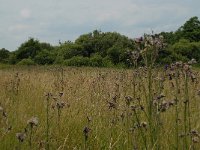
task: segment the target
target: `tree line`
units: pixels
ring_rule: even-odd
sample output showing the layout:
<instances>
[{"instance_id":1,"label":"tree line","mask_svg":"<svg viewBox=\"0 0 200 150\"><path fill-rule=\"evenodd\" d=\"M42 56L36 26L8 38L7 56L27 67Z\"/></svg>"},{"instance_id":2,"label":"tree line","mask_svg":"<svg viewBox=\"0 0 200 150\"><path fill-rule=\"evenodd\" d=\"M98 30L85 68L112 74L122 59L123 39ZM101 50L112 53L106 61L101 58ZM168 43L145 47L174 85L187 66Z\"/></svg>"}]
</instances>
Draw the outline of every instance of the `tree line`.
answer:
<instances>
[{"instance_id":1,"label":"tree line","mask_svg":"<svg viewBox=\"0 0 200 150\"><path fill-rule=\"evenodd\" d=\"M142 37L134 39L129 38L116 32L102 32L95 29L93 32L81 35L74 42L70 41L60 42L57 46L53 46L48 43L40 42L38 39L30 38L19 46L15 51L10 51L4 48L0 49L0 63L14 64L23 65L49 65L56 64L70 66L82 66L105 67L133 67L132 55L136 49L136 41L142 39ZM173 32L163 32L153 35L158 36L162 36L165 44L165 47L159 51L159 56L156 63L159 65L168 64L177 61L188 61L191 59L196 59L199 64L200 57L200 22L197 16L191 18L175 31ZM143 65L142 59L138 56L138 64Z\"/></svg>"}]
</instances>

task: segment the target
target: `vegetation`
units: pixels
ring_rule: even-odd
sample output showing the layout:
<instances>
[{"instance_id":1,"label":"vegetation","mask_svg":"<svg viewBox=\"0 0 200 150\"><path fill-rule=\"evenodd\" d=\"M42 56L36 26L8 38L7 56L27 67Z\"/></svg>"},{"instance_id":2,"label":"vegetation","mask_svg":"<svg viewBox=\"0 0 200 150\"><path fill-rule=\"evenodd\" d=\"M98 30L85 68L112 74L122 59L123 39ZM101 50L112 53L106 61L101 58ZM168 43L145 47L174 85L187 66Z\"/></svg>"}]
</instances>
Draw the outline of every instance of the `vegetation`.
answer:
<instances>
[{"instance_id":1,"label":"vegetation","mask_svg":"<svg viewBox=\"0 0 200 150\"><path fill-rule=\"evenodd\" d=\"M163 36L159 35L145 35L135 43L135 51L131 53L131 58L134 69L115 69L56 67L52 67L32 66L27 69L23 67L0 70L1 77L0 80L0 116L0 138L1 142L0 149L61 149L128 149L167 149L186 150L191 149L196 150L200 149L200 133L199 110L200 104L198 100L200 95L199 70L192 69L192 65L196 63L195 58L189 61L184 63L180 61L166 66L162 68L157 68L156 64L159 53L165 46ZM101 54L95 55L91 52L90 57L76 56L63 61L66 63L72 63L77 62L76 66L83 66L94 62L101 64L103 60ZM140 58L143 63L144 67L138 67ZM23 58L24 62L30 62L31 58Z\"/></svg>"},{"instance_id":2,"label":"vegetation","mask_svg":"<svg viewBox=\"0 0 200 150\"><path fill-rule=\"evenodd\" d=\"M91 33L85 34L77 38L74 42L68 41L61 43L61 42L56 46L52 46L47 43L43 43L38 40L31 38L21 44L17 50L10 52L4 48L0 49L0 63L17 64L24 59L30 59L34 64L43 65L48 65L55 64L71 66L83 66L106 67L133 67L132 52L136 52L136 44L138 40L142 39L143 35L141 38L131 39L118 33L114 32L103 32L96 30ZM178 30L174 32L162 32L155 35L163 35L166 46L159 51L159 59L155 62L159 65L165 64L169 64L176 61L187 61L193 58L200 61L200 22L197 17L192 17L182 26ZM143 59L139 58L138 60L138 64L142 65L144 64Z\"/></svg>"}]
</instances>

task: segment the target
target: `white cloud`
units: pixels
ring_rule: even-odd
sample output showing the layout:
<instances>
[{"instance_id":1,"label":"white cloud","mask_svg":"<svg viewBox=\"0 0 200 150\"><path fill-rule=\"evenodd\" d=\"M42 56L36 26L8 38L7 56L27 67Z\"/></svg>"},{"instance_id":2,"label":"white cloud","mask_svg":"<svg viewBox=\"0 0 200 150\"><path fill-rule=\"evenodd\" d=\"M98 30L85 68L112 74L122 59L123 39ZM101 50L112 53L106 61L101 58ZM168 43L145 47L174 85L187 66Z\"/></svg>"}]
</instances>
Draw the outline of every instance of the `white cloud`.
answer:
<instances>
[{"instance_id":1,"label":"white cloud","mask_svg":"<svg viewBox=\"0 0 200 150\"><path fill-rule=\"evenodd\" d=\"M27 19L31 17L31 11L29 9L25 8L21 10L20 13L21 17Z\"/></svg>"},{"instance_id":2,"label":"white cloud","mask_svg":"<svg viewBox=\"0 0 200 150\"><path fill-rule=\"evenodd\" d=\"M8 31L13 32L23 32L31 28L31 26L23 24L15 24L17 25L13 25L8 28Z\"/></svg>"},{"instance_id":3,"label":"white cloud","mask_svg":"<svg viewBox=\"0 0 200 150\"><path fill-rule=\"evenodd\" d=\"M151 29L159 32L162 31L170 31L175 30L191 17L196 16L200 17L200 0L193 0L192 2L188 0L100 0L34 0L19 0L15 3L11 0L6 0L0 4L0 22L1 26L0 31L0 38L4 41L0 40L0 48L3 47L12 50L16 49L19 45L29 37L35 37L46 42L55 43L59 40L65 41L66 40L73 40L80 35L86 33L90 32L95 29L99 29L103 31L116 31L131 37L137 36L142 34L145 32L150 32Z\"/></svg>"}]
</instances>

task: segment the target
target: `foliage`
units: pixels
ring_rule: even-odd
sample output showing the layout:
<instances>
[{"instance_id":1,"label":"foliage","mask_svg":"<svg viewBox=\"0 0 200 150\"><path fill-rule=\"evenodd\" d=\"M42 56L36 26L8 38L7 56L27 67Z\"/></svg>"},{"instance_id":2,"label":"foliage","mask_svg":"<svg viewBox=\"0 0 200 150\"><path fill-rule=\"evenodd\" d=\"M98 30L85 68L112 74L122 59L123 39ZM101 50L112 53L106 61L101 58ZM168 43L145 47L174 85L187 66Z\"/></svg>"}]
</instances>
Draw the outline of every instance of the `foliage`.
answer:
<instances>
[{"instance_id":1,"label":"foliage","mask_svg":"<svg viewBox=\"0 0 200 150\"><path fill-rule=\"evenodd\" d=\"M28 66L35 65L34 61L32 59L28 58L27 59L23 59L19 62L16 64L21 65L27 65Z\"/></svg>"},{"instance_id":2,"label":"foliage","mask_svg":"<svg viewBox=\"0 0 200 150\"><path fill-rule=\"evenodd\" d=\"M4 48L0 49L0 62L3 63L7 63L10 55L10 52Z\"/></svg>"},{"instance_id":3,"label":"foliage","mask_svg":"<svg viewBox=\"0 0 200 150\"><path fill-rule=\"evenodd\" d=\"M34 59L35 63L42 65L49 64L53 64L53 63L55 60L54 54L52 52L45 49L44 49L38 53L35 57Z\"/></svg>"},{"instance_id":4,"label":"foliage","mask_svg":"<svg viewBox=\"0 0 200 150\"><path fill-rule=\"evenodd\" d=\"M89 66L90 62L89 58L87 57L79 56L75 56L71 58L64 61L64 64L67 66L79 66L77 67L84 66Z\"/></svg>"},{"instance_id":5,"label":"foliage","mask_svg":"<svg viewBox=\"0 0 200 150\"><path fill-rule=\"evenodd\" d=\"M136 43L146 36L144 36L135 39L131 39L127 37L116 32L103 32L98 30L94 30L94 31L80 36L74 41L59 42L60 45L52 46L48 43L44 43L34 38L30 38L19 46L17 50L13 52L9 52L8 50L4 49L0 49L0 62L5 63L16 64L22 60L30 58L35 63L40 65L51 64L59 64L84 66L102 67L113 67L115 66L132 67L137 64L141 66L145 63L142 58L142 53L138 49ZM166 63L171 63L179 60L183 61L187 61L193 58L200 61L200 22L198 17L192 17L181 26L177 31L173 32L162 32L154 35L153 37L162 36L164 41L165 45L162 49L159 49L158 54L159 56L155 63L162 65ZM138 57L136 62L135 59L136 57Z\"/></svg>"}]
</instances>

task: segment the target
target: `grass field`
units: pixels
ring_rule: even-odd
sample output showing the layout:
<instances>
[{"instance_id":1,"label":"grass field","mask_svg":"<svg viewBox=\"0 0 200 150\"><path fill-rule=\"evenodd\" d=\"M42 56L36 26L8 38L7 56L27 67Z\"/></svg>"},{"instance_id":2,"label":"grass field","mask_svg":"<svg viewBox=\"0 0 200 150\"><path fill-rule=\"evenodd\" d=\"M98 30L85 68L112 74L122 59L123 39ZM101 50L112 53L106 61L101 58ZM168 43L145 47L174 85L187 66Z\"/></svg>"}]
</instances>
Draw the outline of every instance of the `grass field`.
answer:
<instances>
[{"instance_id":1,"label":"grass field","mask_svg":"<svg viewBox=\"0 0 200 150\"><path fill-rule=\"evenodd\" d=\"M191 70L185 67L172 67L168 70L158 69L149 70L145 68L140 68L136 70L93 68L33 67L7 67L0 68L0 150L11 150L16 149L21 150L37 150L41 149L64 150L79 150L83 149L98 150L110 149L125 150L157 149L160 150L176 149L185 150L189 149L200 150L200 144L200 76L198 70Z\"/></svg>"}]
</instances>

